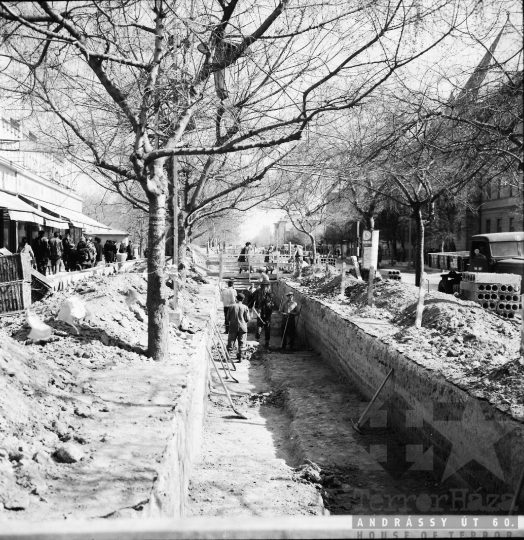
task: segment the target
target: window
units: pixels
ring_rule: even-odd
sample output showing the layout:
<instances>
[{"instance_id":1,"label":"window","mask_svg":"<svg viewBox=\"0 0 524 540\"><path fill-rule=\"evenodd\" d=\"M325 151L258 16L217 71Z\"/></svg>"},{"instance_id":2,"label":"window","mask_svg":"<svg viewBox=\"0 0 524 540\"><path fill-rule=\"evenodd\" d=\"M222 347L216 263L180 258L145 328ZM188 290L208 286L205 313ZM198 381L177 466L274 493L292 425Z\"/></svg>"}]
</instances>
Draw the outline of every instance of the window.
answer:
<instances>
[{"instance_id":1,"label":"window","mask_svg":"<svg viewBox=\"0 0 524 540\"><path fill-rule=\"evenodd\" d=\"M487 220L486 221L486 229L485 231L488 235L491 231L491 220L489 219Z\"/></svg>"},{"instance_id":2,"label":"window","mask_svg":"<svg viewBox=\"0 0 524 540\"><path fill-rule=\"evenodd\" d=\"M524 252L524 241L516 241L496 242L490 243L491 253L493 257L522 257Z\"/></svg>"},{"instance_id":3,"label":"window","mask_svg":"<svg viewBox=\"0 0 524 540\"><path fill-rule=\"evenodd\" d=\"M496 232L502 232L502 220L501 218L497 218L497 227Z\"/></svg>"},{"instance_id":4,"label":"window","mask_svg":"<svg viewBox=\"0 0 524 540\"><path fill-rule=\"evenodd\" d=\"M501 197L501 182L500 178L497 182L497 184L495 194L495 199L500 199Z\"/></svg>"},{"instance_id":5,"label":"window","mask_svg":"<svg viewBox=\"0 0 524 540\"><path fill-rule=\"evenodd\" d=\"M514 219L515 218L511 217L509 219L509 232L514 232L515 228L514 227Z\"/></svg>"}]
</instances>

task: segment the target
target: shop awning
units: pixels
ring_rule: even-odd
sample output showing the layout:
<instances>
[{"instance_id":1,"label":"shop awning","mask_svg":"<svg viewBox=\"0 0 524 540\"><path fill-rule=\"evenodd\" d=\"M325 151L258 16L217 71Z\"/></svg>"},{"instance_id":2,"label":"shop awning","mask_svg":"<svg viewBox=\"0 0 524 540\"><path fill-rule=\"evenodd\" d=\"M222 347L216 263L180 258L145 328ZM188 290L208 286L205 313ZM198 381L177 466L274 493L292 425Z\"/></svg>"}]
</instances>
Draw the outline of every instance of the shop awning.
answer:
<instances>
[{"instance_id":1,"label":"shop awning","mask_svg":"<svg viewBox=\"0 0 524 540\"><path fill-rule=\"evenodd\" d=\"M65 230L69 229L69 223L65 221L59 220L57 219L59 218L50 218L46 217L45 222L46 226L55 228L63 230Z\"/></svg>"},{"instance_id":2,"label":"shop awning","mask_svg":"<svg viewBox=\"0 0 524 540\"><path fill-rule=\"evenodd\" d=\"M73 225L73 226L84 229L91 227L110 230L110 227L99 222L91 218L80 212L75 211L58 206L46 203L44 209L59 215Z\"/></svg>"},{"instance_id":3,"label":"shop awning","mask_svg":"<svg viewBox=\"0 0 524 540\"><path fill-rule=\"evenodd\" d=\"M0 208L5 208L7 211L11 220L15 221L36 223L42 225L44 224L44 216L40 211L16 197L0 190Z\"/></svg>"},{"instance_id":4,"label":"shop awning","mask_svg":"<svg viewBox=\"0 0 524 540\"><path fill-rule=\"evenodd\" d=\"M107 227L108 226L101 227L85 226L85 233L90 236L103 235L124 236L128 236L129 234L128 232Z\"/></svg>"}]
</instances>

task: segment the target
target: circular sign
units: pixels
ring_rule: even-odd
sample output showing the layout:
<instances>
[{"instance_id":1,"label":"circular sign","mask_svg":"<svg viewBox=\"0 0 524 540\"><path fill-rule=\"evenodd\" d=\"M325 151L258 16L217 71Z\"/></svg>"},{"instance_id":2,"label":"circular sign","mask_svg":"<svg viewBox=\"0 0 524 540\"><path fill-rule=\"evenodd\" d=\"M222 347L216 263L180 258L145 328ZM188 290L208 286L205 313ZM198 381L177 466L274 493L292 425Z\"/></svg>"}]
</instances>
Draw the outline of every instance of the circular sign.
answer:
<instances>
[{"instance_id":1,"label":"circular sign","mask_svg":"<svg viewBox=\"0 0 524 540\"><path fill-rule=\"evenodd\" d=\"M363 231L363 240L368 241L370 240L372 236L371 231L365 230L367 231Z\"/></svg>"},{"instance_id":2,"label":"circular sign","mask_svg":"<svg viewBox=\"0 0 524 540\"><path fill-rule=\"evenodd\" d=\"M515 235L515 239L516 241L520 241L522 238L522 236L520 235Z\"/></svg>"}]
</instances>

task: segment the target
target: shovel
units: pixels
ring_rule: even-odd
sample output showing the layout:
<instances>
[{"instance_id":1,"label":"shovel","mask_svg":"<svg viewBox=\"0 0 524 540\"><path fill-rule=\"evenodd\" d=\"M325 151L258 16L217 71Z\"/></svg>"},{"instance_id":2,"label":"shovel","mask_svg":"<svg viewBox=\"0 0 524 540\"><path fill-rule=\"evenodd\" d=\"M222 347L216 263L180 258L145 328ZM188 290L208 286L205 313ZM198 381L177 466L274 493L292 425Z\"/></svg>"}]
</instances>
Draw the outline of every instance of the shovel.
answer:
<instances>
[{"instance_id":1,"label":"shovel","mask_svg":"<svg viewBox=\"0 0 524 540\"><path fill-rule=\"evenodd\" d=\"M227 359L228 363L229 361L233 367L233 370L236 371L237 369L226 350L219 332L218 328L217 328L215 323L213 321L213 328L218 342L221 348L223 353L223 357Z\"/></svg>"},{"instance_id":2,"label":"shovel","mask_svg":"<svg viewBox=\"0 0 524 540\"><path fill-rule=\"evenodd\" d=\"M384 380L380 386L377 390L371 401L368 405L356 424L352 420L353 428L360 433L363 433L360 429L363 421L366 415L373 404L377 398L379 394L394 370L390 369Z\"/></svg>"},{"instance_id":3,"label":"shovel","mask_svg":"<svg viewBox=\"0 0 524 540\"><path fill-rule=\"evenodd\" d=\"M236 415L243 419L249 419L246 415L235 409L232 399L226 386L221 376L219 371L213 358L212 351L207 347L208 352L210 360L223 387L229 401L230 405L232 409Z\"/></svg>"},{"instance_id":4,"label":"shovel","mask_svg":"<svg viewBox=\"0 0 524 540\"><path fill-rule=\"evenodd\" d=\"M289 317L291 317L291 315L288 315L285 326L284 331L282 336L280 348L282 349L284 341L285 335L286 335L287 327L289 321Z\"/></svg>"},{"instance_id":5,"label":"shovel","mask_svg":"<svg viewBox=\"0 0 524 540\"><path fill-rule=\"evenodd\" d=\"M213 343L218 353L222 366L224 370L224 373L226 373L226 366L227 368L227 372L229 376L234 382L239 383L239 382L236 378L232 376L229 366L229 362L227 356L224 356L224 354L222 350L216 341L216 336L212 335ZM224 358L226 363L225 366L223 360L222 362L222 358ZM228 378L227 374L225 376L226 380Z\"/></svg>"}]
</instances>

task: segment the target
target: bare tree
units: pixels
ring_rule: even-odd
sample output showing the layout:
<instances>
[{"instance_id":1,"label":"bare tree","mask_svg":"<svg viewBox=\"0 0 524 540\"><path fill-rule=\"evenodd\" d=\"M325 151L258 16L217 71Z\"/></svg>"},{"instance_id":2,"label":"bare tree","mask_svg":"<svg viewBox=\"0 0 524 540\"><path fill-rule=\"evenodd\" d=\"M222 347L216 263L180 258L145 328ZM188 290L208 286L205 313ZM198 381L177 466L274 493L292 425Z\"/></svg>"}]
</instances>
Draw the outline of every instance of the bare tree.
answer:
<instances>
[{"instance_id":1,"label":"bare tree","mask_svg":"<svg viewBox=\"0 0 524 540\"><path fill-rule=\"evenodd\" d=\"M410 0L320 3L307 1L295 6L291 0L240 3L236 0L210 2L186 1L174 5L164 0L80 0L71 4L38 0L32 3L0 0L0 18L3 22L2 88L16 94L38 113L49 113L54 119L49 138L55 137L77 163L104 176L116 191L149 213L148 312L149 354L158 361L166 355L168 330L167 295L164 280L164 254L168 189L166 162L172 156L207 156L193 193L194 205L203 203L199 194L216 178L216 155L245 151L251 152L300 139L308 126L324 115L357 107L396 72L452 34L457 24L463 24L478 1L440 0L431 4ZM413 36L427 22L427 26L440 29L423 44L413 49Z\"/></svg>"}]
</instances>

